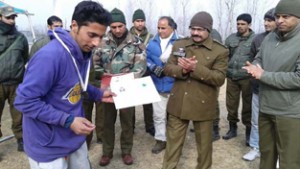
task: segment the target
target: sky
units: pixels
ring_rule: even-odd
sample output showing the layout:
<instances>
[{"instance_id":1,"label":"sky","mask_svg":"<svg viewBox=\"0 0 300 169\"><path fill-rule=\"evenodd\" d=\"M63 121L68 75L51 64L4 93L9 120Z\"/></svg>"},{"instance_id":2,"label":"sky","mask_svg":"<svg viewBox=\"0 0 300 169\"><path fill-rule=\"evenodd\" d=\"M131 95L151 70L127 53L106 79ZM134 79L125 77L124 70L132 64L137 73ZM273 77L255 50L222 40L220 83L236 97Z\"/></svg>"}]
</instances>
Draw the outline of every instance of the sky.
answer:
<instances>
[{"instance_id":1,"label":"sky","mask_svg":"<svg viewBox=\"0 0 300 169\"><path fill-rule=\"evenodd\" d=\"M55 0L1 0L4 2L17 8L26 9L29 13L33 13L34 15L30 17L33 25L36 27L40 27L46 29L46 25L47 25L46 21L48 17L52 15L56 15L60 17L66 25L66 27L68 27L71 21L72 14L76 5L83 0L56 0L56 6L55 8L54 5L53 1L55 1ZM104 7L105 8L110 11L111 10L115 7L120 6L120 10L125 10L126 6L126 5L121 4L125 2L125 0L124 0L98 0L98 2L102 3ZM29 29L29 22L26 16L20 14L17 18L16 22L18 27L18 29ZM164 0L160 2L160 6L163 7L168 6L169 1L168 0ZM132 18L127 18L128 22ZM165 11L166 15L169 12Z\"/></svg>"},{"instance_id":2,"label":"sky","mask_svg":"<svg viewBox=\"0 0 300 169\"><path fill-rule=\"evenodd\" d=\"M57 6L61 6L63 7L54 8L53 1L54 0L4 0L4 2L17 8L20 8L26 10L30 13L33 13L34 15L30 17L33 25L37 27L41 27L46 28L47 22L46 22L48 17L52 15L56 15L63 19L64 22L65 20L69 22L71 20L71 16L76 5L81 0L58 0L59 5ZM25 29L29 27L29 25L27 17L23 15L19 15L17 18L16 22L19 29Z\"/></svg>"},{"instance_id":3,"label":"sky","mask_svg":"<svg viewBox=\"0 0 300 169\"><path fill-rule=\"evenodd\" d=\"M144 9L145 13L150 15L152 19L147 19L146 25L151 32L155 34L156 28L156 23L153 24L153 21L157 21L159 17L165 15L172 16L177 23L180 22L180 17L182 20L182 10L178 7L180 7L180 2L185 2L189 1L192 5L189 6L186 12L187 19L186 22L189 22L189 18L190 18L197 12L203 10L209 12L213 16L214 20L214 26L217 26L218 22L217 17L217 8L215 3L221 1L226 1L224 0L150 0L148 1L146 0L142 2L138 0L93 0L99 2L103 4L104 8L110 11L115 7L117 7L125 13L127 21L127 26L129 29L132 25L131 18L134 10L140 8ZM68 29L71 22L72 14L75 7L81 0L0 0L15 7L27 10L30 14L31 13L35 14L29 18L31 22L34 27L35 32L39 31L45 33L47 29L47 25L46 21L49 16L53 15L57 15L62 19L64 23L64 27ZM263 16L266 11L273 7L275 7L279 0L259 0L259 13L256 19L257 23L255 27L258 31L263 31ZM19 15L16 20L17 28L22 31L26 30L30 32L30 26L29 21L25 15ZM238 4L234 12L234 17L241 13L244 13L247 7L247 3L253 0L237 0ZM155 10L150 10L154 8L152 8L145 6L150 4L148 3L152 2ZM188 26L181 24L184 29L188 29ZM132 3L138 4L137 6L133 6ZM56 2L56 6L54 6L54 1Z\"/></svg>"}]
</instances>

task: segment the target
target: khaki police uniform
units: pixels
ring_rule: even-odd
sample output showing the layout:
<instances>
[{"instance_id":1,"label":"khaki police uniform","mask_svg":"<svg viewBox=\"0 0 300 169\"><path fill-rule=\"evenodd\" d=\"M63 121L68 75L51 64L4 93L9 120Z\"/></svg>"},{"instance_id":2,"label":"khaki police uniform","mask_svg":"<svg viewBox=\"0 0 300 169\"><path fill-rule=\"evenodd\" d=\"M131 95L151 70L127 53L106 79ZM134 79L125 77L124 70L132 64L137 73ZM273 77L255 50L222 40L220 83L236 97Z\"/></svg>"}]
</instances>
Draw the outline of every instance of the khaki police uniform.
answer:
<instances>
[{"instance_id":1,"label":"khaki police uniform","mask_svg":"<svg viewBox=\"0 0 300 169\"><path fill-rule=\"evenodd\" d=\"M172 90L171 91L169 101L167 107L168 116L167 127L167 145L163 165L163 169L171 169L175 168L180 158L185 137L189 122L192 121L194 125L196 138L198 156L197 163L197 169L208 168L212 165L212 125L216 115L217 93L219 88L225 81L229 52L223 45L209 37L208 39L201 43L195 43L191 38L187 38L176 41L174 44L171 55L166 65L164 73L175 78L175 82ZM190 58L195 56L197 61L196 69L194 71L187 74L182 74L182 68L178 64L178 57L185 57Z\"/></svg>"}]
</instances>

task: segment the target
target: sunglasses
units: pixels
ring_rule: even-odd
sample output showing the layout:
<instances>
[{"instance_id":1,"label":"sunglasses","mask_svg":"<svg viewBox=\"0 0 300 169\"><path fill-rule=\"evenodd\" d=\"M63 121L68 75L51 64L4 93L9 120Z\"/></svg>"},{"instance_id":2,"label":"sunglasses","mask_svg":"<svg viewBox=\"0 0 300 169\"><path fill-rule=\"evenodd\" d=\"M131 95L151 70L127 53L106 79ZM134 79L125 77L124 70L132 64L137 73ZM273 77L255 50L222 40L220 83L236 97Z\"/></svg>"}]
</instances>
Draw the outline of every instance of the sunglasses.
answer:
<instances>
[{"instance_id":1,"label":"sunglasses","mask_svg":"<svg viewBox=\"0 0 300 169\"><path fill-rule=\"evenodd\" d=\"M13 15L5 17L7 20L15 20L16 16L17 15Z\"/></svg>"}]
</instances>

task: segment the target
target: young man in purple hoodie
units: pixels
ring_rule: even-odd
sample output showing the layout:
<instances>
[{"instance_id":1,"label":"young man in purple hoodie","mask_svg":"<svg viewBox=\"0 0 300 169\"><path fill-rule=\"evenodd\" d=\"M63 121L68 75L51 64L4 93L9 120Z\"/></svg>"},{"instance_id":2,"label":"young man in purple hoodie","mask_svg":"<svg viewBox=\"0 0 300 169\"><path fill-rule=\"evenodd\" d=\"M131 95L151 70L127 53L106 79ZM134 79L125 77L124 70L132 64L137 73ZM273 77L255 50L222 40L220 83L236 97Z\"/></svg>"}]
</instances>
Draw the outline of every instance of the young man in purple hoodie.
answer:
<instances>
[{"instance_id":1,"label":"young man in purple hoodie","mask_svg":"<svg viewBox=\"0 0 300 169\"><path fill-rule=\"evenodd\" d=\"M72 18L71 28L70 33L60 28L48 33L52 41L38 51L30 61L27 68L23 82L17 89L17 95L14 103L16 108L23 113L23 129L24 145L25 151L28 156L31 168L61 169L90 168L85 140L87 135L93 131L95 127L91 122L84 118L84 113L82 105L83 96L95 101L99 100L103 97L110 97L114 94L109 91L102 91L88 84L88 78L91 62L91 51L100 43L108 25L111 20L110 13L102 7L99 3L91 1L81 1L75 8Z\"/></svg>"}]
</instances>

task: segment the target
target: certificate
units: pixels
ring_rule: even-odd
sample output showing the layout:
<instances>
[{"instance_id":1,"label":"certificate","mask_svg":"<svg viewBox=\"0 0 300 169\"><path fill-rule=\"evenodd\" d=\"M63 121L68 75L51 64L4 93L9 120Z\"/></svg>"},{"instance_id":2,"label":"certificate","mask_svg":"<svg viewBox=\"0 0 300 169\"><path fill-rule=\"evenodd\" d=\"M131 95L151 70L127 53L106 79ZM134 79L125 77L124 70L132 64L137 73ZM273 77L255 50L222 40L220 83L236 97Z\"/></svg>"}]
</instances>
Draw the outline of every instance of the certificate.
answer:
<instances>
[{"instance_id":1,"label":"certificate","mask_svg":"<svg viewBox=\"0 0 300 169\"><path fill-rule=\"evenodd\" d=\"M101 89L105 90L106 89L111 89L111 83L122 83L124 81L129 80L133 80L134 78L134 73L130 73L126 74L104 74L101 79ZM110 103L114 103L114 101L112 97L107 97L109 98L102 98L102 102ZM113 77L115 78L112 78Z\"/></svg>"},{"instance_id":2,"label":"certificate","mask_svg":"<svg viewBox=\"0 0 300 169\"><path fill-rule=\"evenodd\" d=\"M141 78L133 79L128 77L128 74L124 75L118 76L113 76L111 80L110 87L112 91L117 95L113 97L113 100L115 104L116 109L120 109L124 108L133 107L139 105L147 104L161 101L161 99L156 89L152 80L149 76Z\"/></svg>"}]
</instances>

